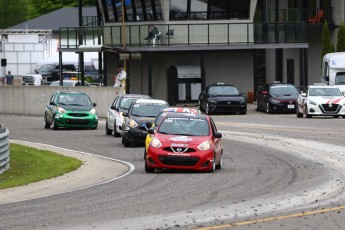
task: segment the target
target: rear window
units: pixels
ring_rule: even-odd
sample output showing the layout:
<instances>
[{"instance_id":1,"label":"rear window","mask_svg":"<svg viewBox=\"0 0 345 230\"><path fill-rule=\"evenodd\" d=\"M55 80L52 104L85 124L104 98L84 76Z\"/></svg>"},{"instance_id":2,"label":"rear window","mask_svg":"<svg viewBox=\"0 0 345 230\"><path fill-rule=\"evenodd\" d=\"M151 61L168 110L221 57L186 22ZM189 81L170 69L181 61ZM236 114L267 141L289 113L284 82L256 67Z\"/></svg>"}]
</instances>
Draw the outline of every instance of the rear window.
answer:
<instances>
[{"instance_id":1,"label":"rear window","mask_svg":"<svg viewBox=\"0 0 345 230\"><path fill-rule=\"evenodd\" d=\"M132 110L131 114L135 116L146 117L156 117L162 109L166 108L167 106L168 105L160 104L155 104L145 103L141 104L141 103L139 104L134 104Z\"/></svg>"}]
</instances>

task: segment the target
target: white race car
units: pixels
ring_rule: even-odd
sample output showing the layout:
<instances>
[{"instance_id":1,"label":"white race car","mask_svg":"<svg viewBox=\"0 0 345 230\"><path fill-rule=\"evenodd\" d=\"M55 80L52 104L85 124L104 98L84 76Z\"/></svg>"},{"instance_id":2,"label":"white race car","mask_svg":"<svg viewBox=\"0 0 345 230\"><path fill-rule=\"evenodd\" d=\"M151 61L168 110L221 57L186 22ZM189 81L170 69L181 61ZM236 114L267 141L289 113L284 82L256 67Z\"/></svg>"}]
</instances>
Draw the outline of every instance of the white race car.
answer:
<instances>
[{"instance_id":1,"label":"white race car","mask_svg":"<svg viewBox=\"0 0 345 230\"><path fill-rule=\"evenodd\" d=\"M137 94L126 94L124 95L120 95L115 98L112 104L107 113L105 131L106 131L106 135L110 135L113 133L114 137L119 137L122 135L122 131L123 115L122 117L123 112L128 112L128 110L133 101L137 100L139 98L147 98L145 99L151 98L150 96Z\"/></svg>"},{"instance_id":2,"label":"white race car","mask_svg":"<svg viewBox=\"0 0 345 230\"><path fill-rule=\"evenodd\" d=\"M305 115L306 118L310 118L313 116L332 116L336 118L340 116L345 117L345 97L341 92L338 87L334 86L322 85L312 85L308 86L305 92L300 94L297 100L297 117L301 118Z\"/></svg>"}]
</instances>

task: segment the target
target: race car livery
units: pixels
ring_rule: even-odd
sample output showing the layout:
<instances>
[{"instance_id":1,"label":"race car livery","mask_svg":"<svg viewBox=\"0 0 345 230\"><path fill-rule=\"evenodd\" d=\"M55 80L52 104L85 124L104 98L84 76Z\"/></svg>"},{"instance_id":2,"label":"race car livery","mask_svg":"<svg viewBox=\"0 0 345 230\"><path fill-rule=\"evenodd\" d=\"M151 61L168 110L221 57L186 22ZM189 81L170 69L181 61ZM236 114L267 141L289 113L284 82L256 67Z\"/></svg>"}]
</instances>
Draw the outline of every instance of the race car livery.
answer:
<instances>
[{"instance_id":1,"label":"race car livery","mask_svg":"<svg viewBox=\"0 0 345 230\"><path fill-rule=\"evenodd\" d=\"M308 86L305 93L301 93L297 100L297 117L301 118L305 115L306 118L310 118L313 116L330 116L337 117L341 116L345 117L345 97L341 92L338 87L333 86L321 85L315 85L311 86Z\"/></svg>"}]
</instances>

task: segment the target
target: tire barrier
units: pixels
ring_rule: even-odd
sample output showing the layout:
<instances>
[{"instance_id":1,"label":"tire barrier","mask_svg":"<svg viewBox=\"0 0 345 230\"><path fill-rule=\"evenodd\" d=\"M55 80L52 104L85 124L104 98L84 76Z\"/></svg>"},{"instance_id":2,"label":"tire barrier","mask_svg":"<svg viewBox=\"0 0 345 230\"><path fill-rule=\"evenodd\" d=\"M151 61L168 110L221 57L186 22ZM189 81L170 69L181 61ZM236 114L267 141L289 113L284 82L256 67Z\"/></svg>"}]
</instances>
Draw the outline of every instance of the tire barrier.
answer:
<instances>
[{"instance_id":1,"label":"tire barrier","mask_svg":"<svg viewBox=\"0 0 345 230\"><path fill-rule=\"evenodd\" d=\"M7 170L10 166L9 161L10 163L10 145L9 132L7 128L3 127L0 124L0 174L1 174Z\"/></svg>"}]
</instances>

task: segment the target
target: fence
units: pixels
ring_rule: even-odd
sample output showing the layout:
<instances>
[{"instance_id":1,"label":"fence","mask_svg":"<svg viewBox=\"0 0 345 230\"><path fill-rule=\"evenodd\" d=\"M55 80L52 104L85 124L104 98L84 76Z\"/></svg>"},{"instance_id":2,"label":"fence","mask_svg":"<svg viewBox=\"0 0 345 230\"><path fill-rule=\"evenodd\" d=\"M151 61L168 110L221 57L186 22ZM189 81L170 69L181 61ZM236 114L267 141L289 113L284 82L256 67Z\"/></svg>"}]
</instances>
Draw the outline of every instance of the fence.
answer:
<instances>
[{"instance_id":1,"label":"fence","mask_svg":"<svg viewBox=\"0 0 345 230\"><path fill-rule=\"evenodd\" d=\"M0 174L1 174L6 171L9 167L10 157L10 152L9 148L10 146L9 135L9 131L5 128L0 126Z\"/></svg>"}]
</instances>

